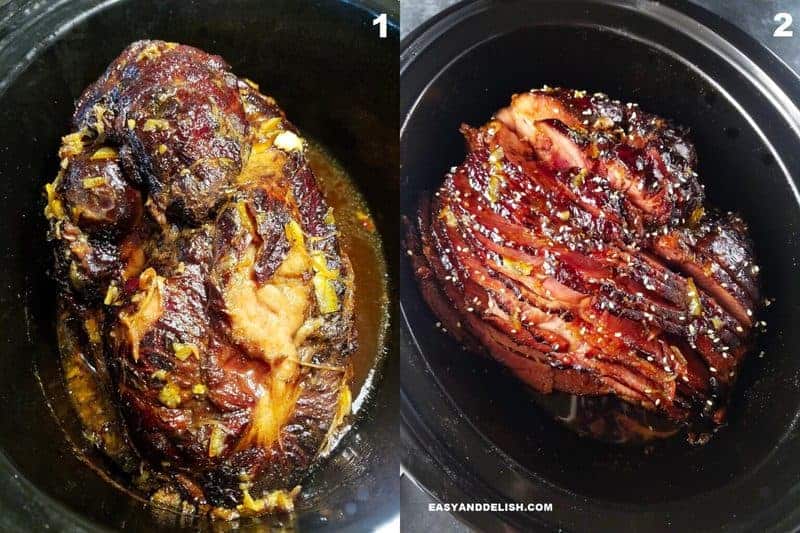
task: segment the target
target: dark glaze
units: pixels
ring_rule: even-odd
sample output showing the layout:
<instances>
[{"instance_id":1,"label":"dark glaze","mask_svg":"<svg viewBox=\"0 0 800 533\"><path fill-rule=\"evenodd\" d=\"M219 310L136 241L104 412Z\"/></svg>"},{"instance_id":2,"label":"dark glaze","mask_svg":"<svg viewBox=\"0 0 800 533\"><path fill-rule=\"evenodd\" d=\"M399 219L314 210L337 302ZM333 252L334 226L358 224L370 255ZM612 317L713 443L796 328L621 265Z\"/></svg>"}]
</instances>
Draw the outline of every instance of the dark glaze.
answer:
<instances>
[{"instance_id":1,"label":"dark glaze","mask_svg":"<svg viewBox=\"0 0 800 533\"><path fill-rule=\"evenodd\" d=\"M206 217L222 196L221 190L231 178L241 170L245 141L246 119L237 89L238 79L230 72L222 59L189 47L151 41L141 41L130 46L107 72L84 93L78 102L73 121L75 130L102 125L103 134L112 142L124 146L119 158L134 182L146 184L156 205L177 217L197 222Z\"/></svg>"},{"instance_id":2,"label":"dark glaze","mask_svg":"<svg viewBox=\"0 0 800 533\"><path fill-rule=\"evenodd\" d=\"M624 105L598 93L547 88L513 96L511 105L480 129L462 126L469 150L464 162L449 173L433 198L419 207L418 234L409 236L409 249L425 297L447 330L467 345L492 355L540 393L559 391L581 395L614 395L624 402L663 414L674 422L712 429L723 421L729 394L749 345L758 301L758 272L744 221L732 214L722 214L705 205L703 191L694 170L696 155L683 130L630 104ZM606 404L581 400L587 411L573 420L595 420Z\"/></svg>"},{"instance_id":3,"label":"dark glaze","mask_svg":"<svg viewBox=\"0 0 800 533\"><path fill-rule=\"evenodd\" d=\"M130 473L132 456L150 471L154 502L175 508L210 511L224 518L290 508L295 486L332 442L351 406L352 352L357 348L353 267L339 243L340 231L307 160L308 146L272 99L261 94L253 83L235 78L224 61L194 48L158 41L133 43L81 97L73 120L78 131L63 138L61 171L47 189L46 213L55 250L60 315L69 326L60 328L66 374L78 376L71 391L78 411L89 431L114 433L123 453L108 455ZM381 343L385 312L385 280L380 280L360 297L373 297L374 319L359 325L373 329L366 337L371 362ZM374 273L385 274L374 239L371 246L355 245L366 281ZM343 203L345 220L358 200L341 172L329 172L339 180L332 188L352 199ZM108 398L109 408L95 413L83 398ZM334 167L318 156L321 168ZM100 437L95 443L103 450L107 443ZM365 258L373 270L363 268Z\"/></svg>"},{"instance_id":4,"label":"dark glaze","mask_svg":"<svg viewBox=\"0 0 800 533\"><path fill-rule=\"evenodd\" d=\"M327 203L334 210L343 248L350 259L355 273L355 303L366 312L358 314L355 323L359 344L351 359L350 388L354 397L353 414L357 414L357 408L371 392L376 364L383 350L388 317L388 302L386 268L380 240L376 232L366 229L357 214L370 215L366 203L342 167L317 144L309 143L308 159ZM117 485L130 491L133 496L146 499L158 485L141 475L139 460L127 444L124 429L111 395L105 387L111 386L102 377L107 373L94 367L104 361L87 342L84 324L87 315L63 310L59 316L59 335L62 364L68 395L83 427L83 435L70 435L77 451L90 466ZM225 361L223 369L238 375L248 390L259 391L268 368L236 354ZM96 447L111 458L113 467L97 455ZM63 420L62 425L66 432L72 421ZM332 438L334 442L341 438L341 434ZM345 432L350 426L344 426L340 431Z\"/></svg>"}]
</instances>

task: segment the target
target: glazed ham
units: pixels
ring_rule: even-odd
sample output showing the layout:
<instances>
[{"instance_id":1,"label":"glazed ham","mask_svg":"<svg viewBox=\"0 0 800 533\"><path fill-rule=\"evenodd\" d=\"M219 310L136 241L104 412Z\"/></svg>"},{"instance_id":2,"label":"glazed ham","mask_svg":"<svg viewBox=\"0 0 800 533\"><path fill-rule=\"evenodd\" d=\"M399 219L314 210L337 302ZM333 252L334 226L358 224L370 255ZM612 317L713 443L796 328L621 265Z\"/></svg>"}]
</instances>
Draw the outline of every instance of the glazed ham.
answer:
<instances>
[{"instance_id":1,"label":"glazed ham","mask_svg":"<svg viewBox=\"0 0 800 533\"><path fill-rule=\"evenodd\" d=\"M421 202L416 231L410 232L409 248L423 294L445 329L470 348L490 354L535 390L546 393L556 390L589 395L612 395L680 422L708 421L714 426L723 422L727 400L750 339L759 300L758 273L745 223L734 214L718 212L704 203L703 188L695 171L696 154L684 131L632 104L622 104L599 93L546 88L517 95L482 128L462 127L469 151L463 164L452 169L434 196Z\"/></svg>"},{"instance_id":2,"label":"glazed ham","mask_svg":"<svg viewBox=\"0 0 800 533\"><path fill-rule=\"evenodd\" d=\"M305 157L306 144L272 98L262 95L254 83L236 77L222 58L177 43L142 41L132 44L79 99L73 119L74 132L63 138L60 172L46 188L49 235L55 250L55 278L59 285L59 337L65 357L79 356L93 368L87 391L73 396L76 403L92 397L94 405L77 412L99 446L124 468L148 471L159 501L186 513L188 508L210 510L226 518L291 507L292 490L328 445L350 407L349 358L356 345L353 323L353 276L348 258L340 250L336 225Z\"/></svg>"}]
</instances>

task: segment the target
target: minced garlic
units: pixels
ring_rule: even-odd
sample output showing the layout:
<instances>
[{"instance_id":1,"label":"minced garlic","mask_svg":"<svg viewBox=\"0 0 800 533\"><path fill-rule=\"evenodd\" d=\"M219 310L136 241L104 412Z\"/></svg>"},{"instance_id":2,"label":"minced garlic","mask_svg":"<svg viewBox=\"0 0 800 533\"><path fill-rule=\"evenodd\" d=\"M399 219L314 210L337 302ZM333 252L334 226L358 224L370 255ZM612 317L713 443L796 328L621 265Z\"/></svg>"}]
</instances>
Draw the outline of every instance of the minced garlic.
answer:
<instances>
[{"instance_id":1,"label":"minced garlic","mask_svg":"<svg viewBox=\"0 0 800 533\"><path fill-rule=\"evenodd\" d=\"M90 158L92 160L101 160L112 159L117 157L118 153L114 148L108 147L102 147L95 151Z\"/></svg>"},{"instance_id":2,"label":"minced garlic","mask_svg":"<svg viewBox=\"0 0 800 533\"><path fill-rule=\"evenodd\" d=\"M280 149L288 152L297 151L303 151L303 140L294 133L290 131L283 131L274 139L274 146Z\"/></svg>"},{"instance_id":3,"label":"minced garlic","mask_svg":"<svg viewBox=\"0 0 800 533\"><path fill-rule=\"evenodd\" d=\"M113 305L117 298L119 294L119 289L112 282L108 287L104 300L104 305Z\"/></svg>"},{"instance_id":4,"label":"minced garlic","mask_svg":"<svg viewBox=\"0 0 800 533\"><path fill-rule=\"evenodd\" d=\"M316 273L312 279L320 312L326 314L336 312L339 308L339 303L338 296L331 280L320 273Z\"/></svg>"},{"instance_id":5,"label":"minced garlic","mask_svg":"<svg viewBox=\"0 0 800 533\"><path fill-rule=\"evenodd\" d=\"M272 491L263 495L262 497L254 499L249 493L250 483L245 482L240 484L243 496L242 503L237 506L237 510L243 514L260 514L266 511L272 511L279 510L285 512L292 512L294 509L294 499L300 490L299 486L295 487L292 491L288 491L281 489Z\"/></svg>"},{"instance_id":6,"label":"minced garlic","mask_svg":"<svg viewBox=\"0 0 800 533\"><path fill-rule=\"evenodd\" d=\"M93 176L95 177L83 178L82 183L83 188L89 189L99 187L107 184L107 179L103 176Z\"/></svg>"},{"instance_id":7,"label":"minced garlic","mask_svg":"<svg viewBox=\"0 0 800 533\"><path fill-rule=\"evenodd\" d=\"M324 253L320 251L313 251L310 255L313 269L324 278L334 280L339 278L339 271L328 268L327 264L327 260Z\"/></svg>"},{"instance_id":8,"label":"minced garlic","mask_svg":"<svg viewBox=\"0 0 800 533\"><path fill-rule=\"evenodd\" d=\"M62 202L56 195L55 185L52 183L47 183L45 186L45 190L47 197L47 204L44 211L46 218L64 218L64 211Z\"/></svg>"},{"instance_id":9,"label":"minced garlic","mask_svg":"<svg viewBox=\"0 0 800 533\"><path fill-rule=\"evenodd\" d=\"M63 159L82 153L84 148L83 140L85 131L83 131L72 133L62 137L62 144L59 150L59 157Z\"/></svg>"},{"instance_id":10,"label":"minced garlic","mask_svg":"<svg viewBox=\"0 0 800 533\"><path fill-rule=\"evenodd\" d=\"M197 347L193 344L189 343L181 343L173 342L172 347L176 358L182 361L184 361L192 355L199 359L199 351Z\"/></svg>"},{"instance_id":11,"label":"minced garlic","mask_svg":"<svg viewBox=\"0 0 800 533\"><path fill-rule=\"evenodd\" d=\"M698 225L705 215L705 211L703 207L696 207L692 212L689 218L688 223L690 227L695 227Z\"/></svg>"},{"instance_id":12,"label":"minced garlic","mask_svg":"<svg viewBox=\"0 0 800 533\"><path fill-rule=\"evenodd\" d=\"M173 383L166 383L160 391L158 397L160 402L164 405L170 408L175 408L179 406L181 402L181 390L179 386Z\"/></svg>"},{"instance_id":13,"label":"minced garlic","mask_svg":"<svg viewBox=\"0 0 800 533\"><path fill-rule=\"evenodd\" d=\"M101 341L101 337L97 321L93 318L89 318L84 321L84 326L90 341L95 344Z\"/></svg>"},{"instance_id":14,"label":"minced garlic","mask_svg":"<svg viewBox=\"0 0 800 533\"><path fill-rule=\"evenodd\" d=\"M305 241L303 231L299 224L295 220L291 219L285 226L285 233L289 241L292 246L298 246L305 247Z\"/></svg>"},{"instance_id":15,"label":"minced garlic","mask_svg":"<svg viewBox=\"0 0 800 533\"><path fill-rule=\"evenodd\" d=\"M143 129L144 132L151 132L161 130L167 130L170 125L168 121L163 119L147 119L144 124Z\"/></svg>"},{"instance_id":16,"label":"minced garlic","mask_svg":"<svg viewBox=\"0 0 800 533\"><path fill-rule=\"evenodd\" d=\"M444 206L440 212L438 218L444 220L447 226L453 228L458 225L457 219L448 206Z\"/></svg>"},{"instance_id":17,"label":"minced garlic","mask_svg":"<svg viewBox=\"0 0 800 533\"><path fill-rule=\"evenodd\" d=\"M700 316L702 313L702 306L699 293L694 281L690 276L687 280L687 293L689 313L693 316Z\"/></svg>"},{"instance_id":18,"label":"minced garlic","mask_svg":"<svg viewBox=\"0 0 800 533\"><path fill-rule=\"evenodd\" d=\"M530 275L532 271L532 265L526 263L521 261L514 260L507 258L502 259L503 266L511 269L523 275Z\"/></svg>"},{"instance_id":19,"label":"minced garlic","mask_svg":"<svg viewBox=\"0 0 800 533\"><path fill-rule=\"evenodd\" d=\"M226 435L223 429L216 425L214 425L211 432L209 439L208 451L209 457L214 457L219 456L223 452L225 445L225 439Z\"/></svg>"}]
</instances>

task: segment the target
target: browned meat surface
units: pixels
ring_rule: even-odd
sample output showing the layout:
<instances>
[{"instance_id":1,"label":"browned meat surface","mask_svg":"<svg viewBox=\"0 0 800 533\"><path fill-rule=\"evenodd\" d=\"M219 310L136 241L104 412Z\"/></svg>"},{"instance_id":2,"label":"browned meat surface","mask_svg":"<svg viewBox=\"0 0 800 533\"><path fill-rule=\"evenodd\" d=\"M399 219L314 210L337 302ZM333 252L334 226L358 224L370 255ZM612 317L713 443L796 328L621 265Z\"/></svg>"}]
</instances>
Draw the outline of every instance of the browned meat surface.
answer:
<instances>
[{"instance_id":1,"label":"browned meat surface","mask_svg":"<svg viewBox=\"0 0 800 533\"><path fill-rule=\"evenodd\" d=\"M547 393L556 390L589 395L609 394L682 422L710 421L712 426L722 422L730 390L748 346L758 301L758 272L744 222L735 215L719 213L704 203L703 189L695 172L696 154L684 131L632 104L621 104L602 94L547 88L513 96L511 103L480 129L462 126L469 151L464 162L449 173L435 195L421 204L417 225L408 242L423 295L447 331L469 347L489 353L535 390Z\"/></svg>"},{"instance_id":2,"label":"browned meat surface","mask_svg":"<svg viewBox=\"0 0 800 533\"><path fill-rule=\"evenodd\" d=\"M292 490L324 448L349 408L349 357L354 348L351 269L337 242L337 228L304 157L305 143L274 102L250 82L236 78L222 59L187 46L157 41L134 42L80 98L74 118L75 132L63 137L59 175L46 188L48 202L45 213L50 222L62 319L79 327L62 328L78 338L62 339L62 345L82 352L97 373L98 384L119 408L127 452L171 484L182 500L193 506L238 508L238 512L254 512L287 505L288 494L265 491Z\"/></svg>"}]
</instances>

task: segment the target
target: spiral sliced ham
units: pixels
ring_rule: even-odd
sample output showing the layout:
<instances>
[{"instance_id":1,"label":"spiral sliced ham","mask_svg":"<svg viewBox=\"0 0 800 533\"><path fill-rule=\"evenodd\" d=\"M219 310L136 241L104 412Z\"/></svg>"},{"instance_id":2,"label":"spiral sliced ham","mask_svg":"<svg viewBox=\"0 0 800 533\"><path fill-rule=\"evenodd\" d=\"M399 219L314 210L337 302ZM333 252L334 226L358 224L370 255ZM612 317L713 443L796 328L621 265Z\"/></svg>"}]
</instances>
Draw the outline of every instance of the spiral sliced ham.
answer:
<instances>
[{"instance_id":1,"label":"spiral sliced ham","mask_svg":"<svg viewBox=\"0 0 800 533\"><path fill-rule=\"evenodd\" d=\"M517 95L482 128L462 127L469 151L462 165L453 168L435 194L421 203L416 230L409 233L409 249L423 295L446 330L467 346L488 353L534 389L547 393L555 390L592 395L610 394L681 422L704 419L716 424L723 422L728 396L749 343L759 300L758 273L746 225L737 215L716 211L705 203L703 188L696 172L696 152L682 129L631 104L623 104L599 93L546 88Z\"/></svg>"}]
</instances>

